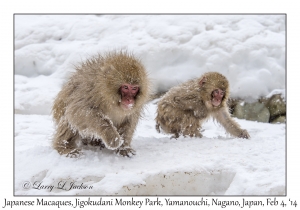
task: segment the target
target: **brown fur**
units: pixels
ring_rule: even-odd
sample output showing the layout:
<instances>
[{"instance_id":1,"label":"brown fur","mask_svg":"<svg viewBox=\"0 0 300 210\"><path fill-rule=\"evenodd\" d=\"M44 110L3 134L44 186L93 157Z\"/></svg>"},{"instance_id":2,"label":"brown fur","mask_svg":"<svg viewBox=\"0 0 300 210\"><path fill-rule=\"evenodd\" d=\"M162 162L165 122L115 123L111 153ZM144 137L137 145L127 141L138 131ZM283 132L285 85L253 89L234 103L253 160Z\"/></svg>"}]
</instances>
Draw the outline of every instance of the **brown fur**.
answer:
<instances>
[{"instance_id":1,"label":"brown fur","mask_svg":"<svg viewBox=\"0 0 300 210\"><path fill-rule=\"evenodd\" d=\"M211 116L215 119L225 128L227 132L236 137L244 138L248 138L250 137L247 131L240 128L240 127L230 116L228 109L227 103L229 92L229 82L224 76L216 72L210 72L203 75L203 76L197 79L191 80L180 85L170 89L163 98L159 101L158 105L156 121L156 128L158 132L160 132L160 128L167 133L173 134L176 139L181 135L186 136L186 135L198 137L202 137L201 132L200 134L201 124ZM216 89L220 89L226 92L221 103L219 106L213 106L211 101L212 97L212 92Z\"/></svg>"},{"instance_id":2,"label":"brown fur","mask_svg":"<svg viewBox=\"0 0 300 210\"><path fill-rule=\"evenodd\" d=\"M54 148L61 154L67 154L67 156L76 156L80 153L75 142L78 139L82 139L84 143L97 140L101 140L106 148L117 151L120 155L129 156L135 152L130 146L133 134L145 103L148 99L149 91L149 84L146 72L141 62L132 55L124 51L108 53L104 55L99 55L90 59L76 67L76 71L70 78L59 93L56 98L52 109L53 117L57 125L53 143ZM125 83L139 85L140 89L135 98L135 103L132 109L125 110L120 107L120 103L121 97L119 91L120 86Z\"/></svg>"}]
</instances>

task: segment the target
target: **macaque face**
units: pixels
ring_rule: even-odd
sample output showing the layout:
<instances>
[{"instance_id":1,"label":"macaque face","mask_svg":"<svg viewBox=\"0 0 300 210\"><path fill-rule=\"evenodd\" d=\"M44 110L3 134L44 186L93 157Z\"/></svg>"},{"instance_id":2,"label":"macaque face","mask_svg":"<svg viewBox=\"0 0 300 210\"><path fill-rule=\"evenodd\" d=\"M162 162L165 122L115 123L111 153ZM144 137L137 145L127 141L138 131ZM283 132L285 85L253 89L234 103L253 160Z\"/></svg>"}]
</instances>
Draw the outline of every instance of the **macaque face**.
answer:
<instances>
[{"instance_id":1,"label":"macaque face","mask_svg":"<svg viewBox=\"0 0 300 210\"><path fill-rule=\"evenodd\" d=\"M212 100L211 98L212 105L216 107L220 105L225 94L226 93L222 90L220 89L216 89L212 92L211 96L212 94Z\"/></svg>"},{"instance_id":2,"label":"macaque face","mask_svg":"<svg viewBox=\"0 0 300 210\"><path fill-rule=\"evenodd\" d=\"M124 84L120 87L121 101L120 103L122 108L126 110L130 109L134 106L136 95L137 95L139 91L139 86L137 85L126 84L128 83Z\"/></svg>"}]
</instances>

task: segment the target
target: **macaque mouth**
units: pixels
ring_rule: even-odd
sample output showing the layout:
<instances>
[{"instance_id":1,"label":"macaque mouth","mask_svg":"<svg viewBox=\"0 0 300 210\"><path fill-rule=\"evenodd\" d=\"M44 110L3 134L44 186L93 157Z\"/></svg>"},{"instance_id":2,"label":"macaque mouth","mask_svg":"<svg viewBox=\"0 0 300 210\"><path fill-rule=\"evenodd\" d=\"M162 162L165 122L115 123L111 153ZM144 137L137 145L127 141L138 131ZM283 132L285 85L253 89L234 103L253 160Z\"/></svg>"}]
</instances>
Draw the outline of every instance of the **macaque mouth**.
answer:
<instances>
[{"instance_id":1,"label":"macaque mouth","mask_svg":"<svg viewBox=\"0 0 300 210\"><path fill-rule=\"evenodd\" d=\"M221 100L214 98L212 98L211 103L212 101L212 105L216 107L220 105L221 104Z\"/></svg>"},{"instance_id":2,"label":"macaque mouth","mask_svg":"<svg viewBox=\"0 0 300 210\"><path fill-rule=\"evenodd\" d=\"M134 106L135 102L135 98L130 98L126 97L126 98L121 97L121 101L120 101L123 108L128 109L130 109Z\"/></svg>"}]
</instances>

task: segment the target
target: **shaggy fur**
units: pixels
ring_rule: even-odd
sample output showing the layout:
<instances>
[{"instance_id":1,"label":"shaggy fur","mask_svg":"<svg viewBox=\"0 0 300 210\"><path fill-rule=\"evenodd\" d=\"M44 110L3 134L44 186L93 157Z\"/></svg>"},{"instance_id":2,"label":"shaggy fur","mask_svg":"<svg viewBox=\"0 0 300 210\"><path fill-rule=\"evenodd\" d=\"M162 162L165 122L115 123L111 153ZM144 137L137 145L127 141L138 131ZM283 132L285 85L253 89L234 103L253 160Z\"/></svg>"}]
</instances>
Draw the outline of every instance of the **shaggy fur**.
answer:
<instances>
[{"instance_id":1,"label":"shaggy fur","mask_svg":"<svg viewBox=\"0 0 300 210\"><path fill-rule=\"evenodd\" d=\"M148 77L144 68L140 61L131 54L121 51L108 53L104 55L99 55L90 59L76 67L76 71L70 78L59 93L56 98L52 109L53 117L57 125L53 143L54 148L61 154L67 154L67 156L76 156L80 153L76 145L75 140L80 139L86 143L95 140L101 140L106 148L117 151L120 155L129 156L135 152L130 146L131 140L142 111L143 107L149 96L149 86ZM125 110L120 107L121 97L119 92L120 86L125 83L139 85L139 91L135 98L135 103L132 109Z\"/></svg>"},{"instance_id":2,"label":"shaggy fur","mask_svg":"<svg viewBox=\"0 0 300 210\"><path fill-rule=\"evenodd\" d=\"M160 132L160 128L167 133L173 134L173 137L178 138L180 135L187 136L203 137L200 132L202 123L211 116L215 119L225 128L227 132L234 136L242 138L248 138L250 137L247 131L240 128L240 127L230 116L228 109L227 103L229 92L229 82L223 75L215 72L204 73L200 78L188 81L178 86L171 88L159 102L158 105L156 121L156 128L158 132ZM216 89L224 90L225 94L220 105L218 106L213 106L211 101L212 99L212 92Z\"/></svg>"}]
</instances>

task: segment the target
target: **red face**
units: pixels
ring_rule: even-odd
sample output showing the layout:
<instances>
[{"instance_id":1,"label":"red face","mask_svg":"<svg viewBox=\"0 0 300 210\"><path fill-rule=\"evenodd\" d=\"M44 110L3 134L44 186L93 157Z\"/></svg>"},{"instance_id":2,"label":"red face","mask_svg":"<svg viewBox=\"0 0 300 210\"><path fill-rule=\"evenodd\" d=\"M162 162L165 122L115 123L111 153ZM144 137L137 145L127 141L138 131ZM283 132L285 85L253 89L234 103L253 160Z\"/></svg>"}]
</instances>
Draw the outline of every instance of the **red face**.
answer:
<instances>
[{"instance_id":1,"label":"red face","mask_svg":"<svg viewBox=\"0 0 300 210\"><path fill-rule=\"evenodd\" d=\"M219 89L215 89L212 93L212 98L211 102L212 100L212 105L215 106L215 107L220 105L225 94L225 92L223 90Z\"/></svg>"},{"instance_id":2,"label":"red face","mask_svg":"<svg viewBox=\"0 0 300 210\"><path fill-rule=\"evenodd\" d=\"M134 106L135 100L135 98L139 91L139 87L138 85L124 84L120 87L121 99L121 107L124 109L130 109Z\"/></svg>"}]
</instances>

